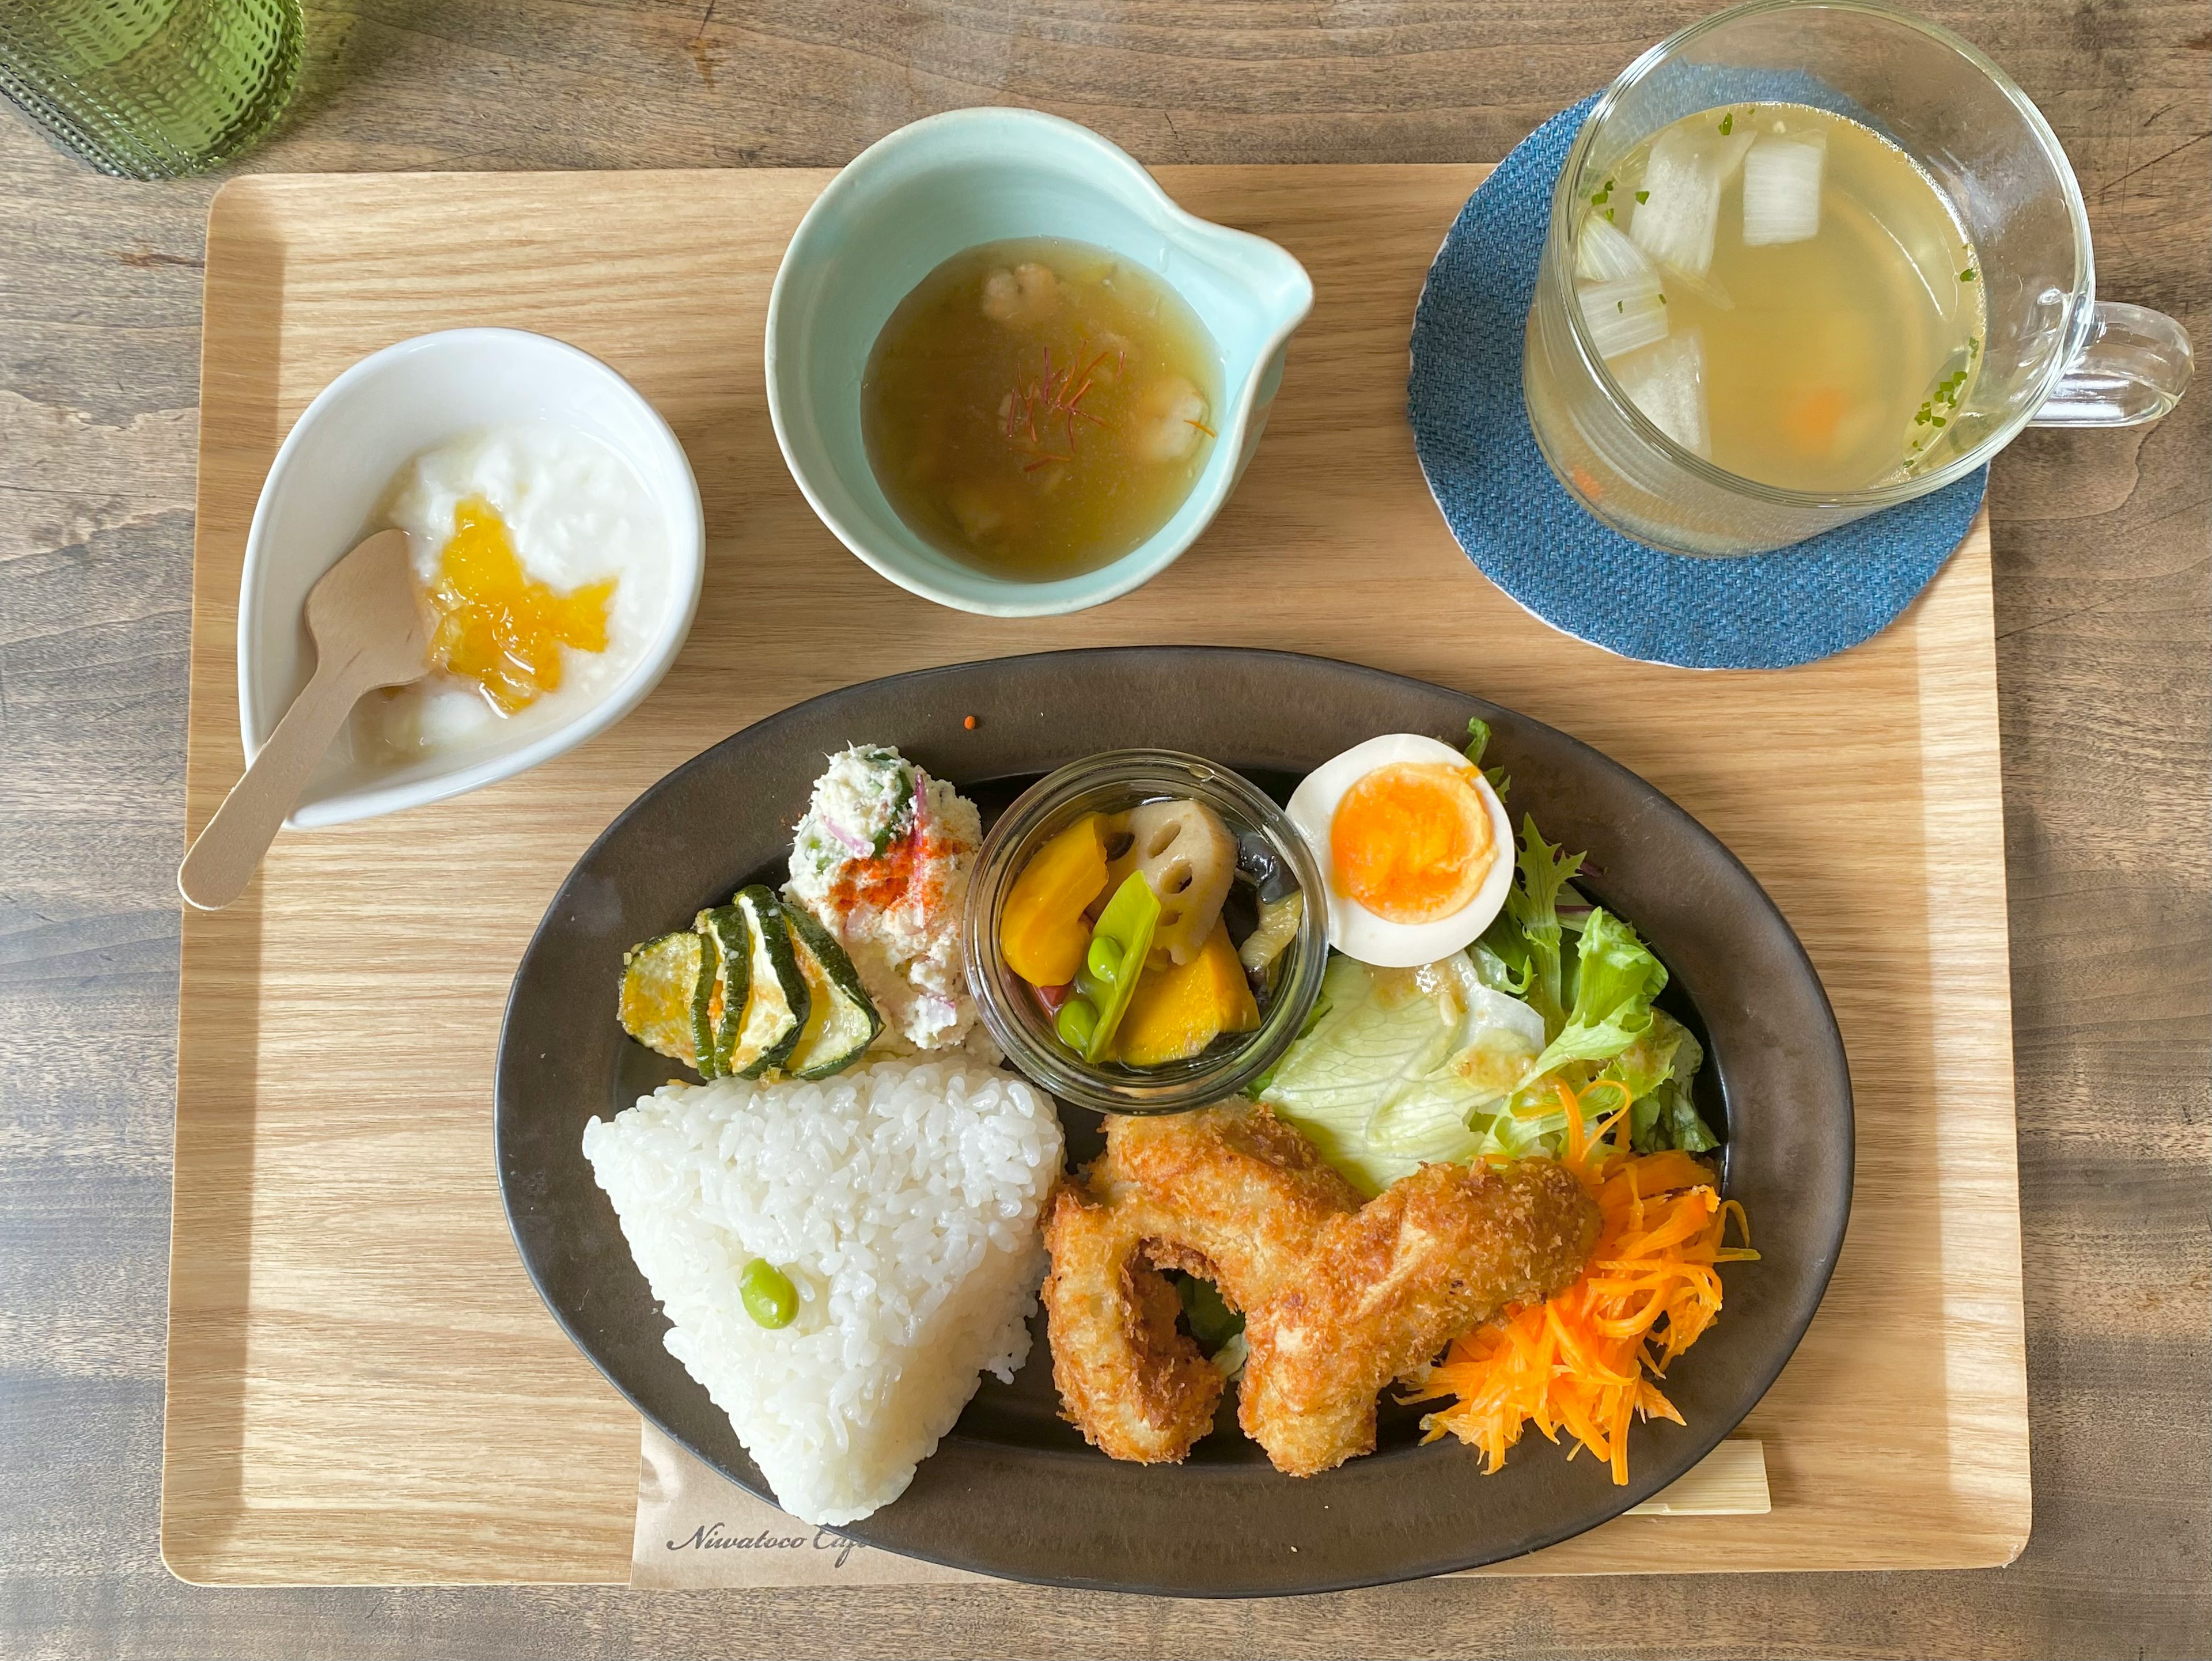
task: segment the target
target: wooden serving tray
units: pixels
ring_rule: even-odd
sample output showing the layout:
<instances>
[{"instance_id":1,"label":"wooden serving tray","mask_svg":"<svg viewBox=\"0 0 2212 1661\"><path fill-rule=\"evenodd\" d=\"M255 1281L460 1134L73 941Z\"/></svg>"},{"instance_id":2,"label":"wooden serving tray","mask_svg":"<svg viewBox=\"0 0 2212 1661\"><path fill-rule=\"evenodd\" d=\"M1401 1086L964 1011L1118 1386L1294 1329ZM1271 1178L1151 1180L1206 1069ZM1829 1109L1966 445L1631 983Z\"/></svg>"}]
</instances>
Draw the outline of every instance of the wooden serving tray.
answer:
<instances>
[{"instance_id":1,"label":"wooden serving tray","mask_svg":"<svg viewBox=\"0 0 2212 1661\"><path fill-rule=\"evenodd\" d=\"M513 965L568 865L624 803L679 761L793 700L874 674L1058 646L1206 641L1333 654L1480 694L1573 732L1651 779L1730 844L1794 921L1832 995L1853 1064L1860 1152L1854 1220L1827 1300L1796 1356L1742 1430L1765 1442L1774 1505L1766 1517L1627 1517L1496 1573L1984 1567L2009 1561L2025 1544L2030 1510L1997 726L1987 537L1981 524L1905 618L1875 640L1820 664L1782 673L1692 672L1625 663L1545 627L1488 585L1455 548L1425 490L1403 414L1410 318L1431 255L1480 167L1168 167L1161 181L1193 211L1275 238L1308 264L1318 292L1258 456L1229 508L1184 560L1135 596L1066 619L990 621L936 608L879 579L818 525L783 469L767 418L761 364L765 299L787 234L830 175L819 171L243 178L218 195L209 229L188 761L188 830L196 833L241 769L233 650L242 545L259 485L282 435L324 383L372 349L435 328L502 324L550 332L606 359L665 413L693 460L706 505L709 570L695 628L670 677L630 718L579 751L492 790L392 817L281 839L243 901L184 920L162 1547L184 1579L234 1583L618 1581L628 1577L639 1464L638 1419L560 1334L522 1274L501 1211L489 1140L494 1041Z\"/></svg>"}]
</instances>

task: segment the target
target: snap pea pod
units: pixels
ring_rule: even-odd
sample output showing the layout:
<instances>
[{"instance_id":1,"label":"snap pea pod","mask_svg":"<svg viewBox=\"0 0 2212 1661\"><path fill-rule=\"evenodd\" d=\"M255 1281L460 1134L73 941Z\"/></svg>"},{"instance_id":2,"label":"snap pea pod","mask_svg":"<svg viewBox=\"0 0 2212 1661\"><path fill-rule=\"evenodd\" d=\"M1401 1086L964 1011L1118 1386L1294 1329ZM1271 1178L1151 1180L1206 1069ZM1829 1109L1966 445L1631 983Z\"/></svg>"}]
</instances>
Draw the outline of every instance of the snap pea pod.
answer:
<instances>
[{"instance_id":1,"label":"snap pea pod","mask_svg":"<svg viewBox=\"0 0 2212 1661\"><path fill-rule=\"evenodd\" d=\"M1104 1060L1146 964L1163 906L1141 871L1132 871L1099 916L1085 962L1075 980L1076 997L1088 1003L1097 1015L1080 1049L1085 1061L1095 1065ZM1060 1029L1064 1038L1070 1035L1065 1005Z\"/></svg>"}]
</instances>

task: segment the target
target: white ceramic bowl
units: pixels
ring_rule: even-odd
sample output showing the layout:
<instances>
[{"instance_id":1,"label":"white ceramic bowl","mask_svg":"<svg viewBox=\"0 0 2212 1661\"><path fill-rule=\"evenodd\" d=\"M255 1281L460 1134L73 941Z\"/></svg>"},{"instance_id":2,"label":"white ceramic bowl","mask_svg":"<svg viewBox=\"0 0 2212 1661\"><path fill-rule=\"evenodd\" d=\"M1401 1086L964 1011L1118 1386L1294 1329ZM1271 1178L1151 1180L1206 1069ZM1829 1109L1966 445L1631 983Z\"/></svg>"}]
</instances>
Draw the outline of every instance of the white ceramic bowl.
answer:
<instances>
[{"instance_id":1,"label":"white ceramic bowl","mask_svg":"<svg viewBox=\"0 0 2212 1661\"><path fill-rule=\"evenodd\" d=\"M465 329L428 335L392 344L350 367L313 399L283 442L263 488L246 542L239 612L239 702L245 755L256 755L313 670L313 648L302 620L306 596L324 572L377 525L371 518L398 470L423 450L477 428L515 421L562 424L605 442L632 466L665 518L670 564L664 605L641 658L605 696L560 725L521 732L511 743L380 767L355 761L343 737L323 760L286 822L293 829L332 825L436 801L510 777L574 747L621 719L653 689L679 652L695 614L703 570L703 518L696 481L678 440L658 412L614 370L580 349L544 336L504 329Z\"/></svg>"}]
</instances>

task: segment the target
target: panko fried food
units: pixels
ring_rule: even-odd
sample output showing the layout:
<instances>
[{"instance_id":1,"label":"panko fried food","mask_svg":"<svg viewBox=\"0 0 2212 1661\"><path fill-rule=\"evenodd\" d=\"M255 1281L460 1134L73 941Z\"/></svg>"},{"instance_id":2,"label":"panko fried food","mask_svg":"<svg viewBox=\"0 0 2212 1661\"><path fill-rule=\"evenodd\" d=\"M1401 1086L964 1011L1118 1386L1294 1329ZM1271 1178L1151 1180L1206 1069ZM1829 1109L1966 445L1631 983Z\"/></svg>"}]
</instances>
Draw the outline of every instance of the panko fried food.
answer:
<instances>
[{"instance_id":1,"label":"panko fried food","mask_svg":"<svg viewBox=\"0 0 2212 1661\"><path fill-rule=\"evenodd\" d=\"M1064 1414L1110 1457L1150 1463L1178 1462L1211 1427L1223 1381L1175 1321L1180 1300L1160 1271L1171 1267L1207 1278L1245 1318L1249 1355L1240 1386L1239 1422L1281 1471L1310 1476L1373 1449L1376 1393L1394 1379L1418 1373L1449 1340L1512 1304L1541 1300L1571 1283L1583 1266L1599 1229L1599 1211L1571 1173L1538 1159L1501 1168L1426 1166L1368 1203L1267 1108L1240 1100L1186 1114L1107 1120L1107 1152L1077 1181L1064 1181L1054 1196L1045 1234L1053 1268L1042 1291Z\"/></svg>"},{"instance_id":2,"label":"panko fried food","mask_svg":"<svg viewBox=\"0 0 2212 1661\"><path fill-rule=\"evenodd\" d=\"M1255 1309L1304 1263L1324 1222L1358 1210L1361 1198L1298 1132L1264 1109L1241 1102L1170 1117L1108 1118L1106 1155L1091 1167L1083 1183L1064 1181L1054 1195L1044 1232L1052 1266L1042 1291L1063 1413L1109 1457L1146 1463L1177 1463L1211 1428L1224 1381L1193 1341L1176 1330L1181 1300L1158 1270L1177 1267L1214 1281L1232 1308Z\"/></svg>"}]
</instances>

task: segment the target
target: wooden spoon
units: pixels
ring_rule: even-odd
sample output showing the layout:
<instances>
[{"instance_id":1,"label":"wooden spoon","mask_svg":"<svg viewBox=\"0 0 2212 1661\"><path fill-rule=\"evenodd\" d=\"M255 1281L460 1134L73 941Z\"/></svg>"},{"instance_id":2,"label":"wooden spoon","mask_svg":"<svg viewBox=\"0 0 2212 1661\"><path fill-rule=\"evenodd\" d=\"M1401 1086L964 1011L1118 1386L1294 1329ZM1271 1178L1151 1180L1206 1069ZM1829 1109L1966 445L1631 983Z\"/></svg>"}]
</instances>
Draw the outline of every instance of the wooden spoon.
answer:
<instances>
[{"instance_id":1,"label":"wooden spoon","mask_svg":"<svg viewBox=\"0 0 2212 1661\"><path fill-rule=\"evenodd\" d=\"M189 850L177 879L183 899L196 907L212 911L228 905L244 891L311 773L359 699L372 689L411 682L427 674L428 622L416 596L405 531L390 529L363 540L319 579L306 600L305 619L318 652L314 674Z\"/></svg>"}]
</instances>

